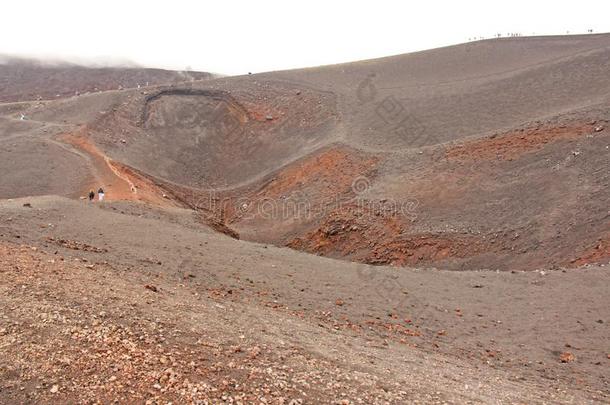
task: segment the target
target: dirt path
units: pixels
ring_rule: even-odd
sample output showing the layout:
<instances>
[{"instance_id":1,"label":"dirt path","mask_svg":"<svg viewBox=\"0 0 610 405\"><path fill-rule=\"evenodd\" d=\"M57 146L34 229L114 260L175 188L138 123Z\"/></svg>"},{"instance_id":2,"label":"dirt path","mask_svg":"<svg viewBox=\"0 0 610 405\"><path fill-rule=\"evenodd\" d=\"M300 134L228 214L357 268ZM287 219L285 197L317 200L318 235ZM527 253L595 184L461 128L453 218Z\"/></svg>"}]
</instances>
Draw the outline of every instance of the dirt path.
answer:
<instances>
[{"instance_id":1,"label":"dirt path","mask_svg":"<svg viewBox=\"0 0 610 405\"><path fill-rule=\"evenodd\" d=\"M93 178L89 183L84 185L81 191L81 195L86 195L90 189L96 190L100 187L104 188L106 192L106 199L110 201L140 201L159 206L174 206L171 202L163 198L163 192L144 179L136 179L123 171L90 140L86 133L86 129L84 127L76 131L60 136L59 140L71 147L72 151L76 150L79 155L87 159L90 163Z\"/></svg>"}]
</instances>

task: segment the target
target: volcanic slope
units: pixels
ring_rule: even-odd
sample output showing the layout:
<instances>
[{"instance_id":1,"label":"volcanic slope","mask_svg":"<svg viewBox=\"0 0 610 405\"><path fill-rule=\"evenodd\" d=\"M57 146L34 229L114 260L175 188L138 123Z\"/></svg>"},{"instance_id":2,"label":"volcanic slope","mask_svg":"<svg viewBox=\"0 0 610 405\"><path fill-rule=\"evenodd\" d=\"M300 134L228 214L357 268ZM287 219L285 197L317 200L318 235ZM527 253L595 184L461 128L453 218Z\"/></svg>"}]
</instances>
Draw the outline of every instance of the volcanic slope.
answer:
<instances>
[{"instance_id":1,"label":"volcanic slope","mask_svg":"<svg viewBox=\"0 0 610 405\"><path fill-rule=\"evenodd\" d=\"M427 265L453 269L529 269L601 262L609 257L609 226L607 206L610 196L608 161L610 97L610 35L496 39L369 61L309 69L224 78L181 85L96 95L90 99L51 104L38 112L21 106L34 120L62 117L70 124L77 124L70 113L91 109L92 114L81 122L78 144L91 141L101 153L137 179L123 189L137 185L180 205L200 210L204 217L235 237L285 246L327 256L374 264ZM142 191L138 199L156 200Z\"/></svg>"},{"instance_id":2,"label":"volcanic slope","mask_svg":"<svg viewBox=\"0 0 610 405\"><path fill-rule=\"evenodd\" d=\"M334 66L185 83L177 85L92 94L58 101L2 104L5 133L2 143L5 173L0 188L3 197L37 194L80 195L101 182L115 197L192 207L231 235L334 257L375 264L428 265L457 269L464 268L520 269L599 262L609 257L608 199L608 121L610 94L610 35L518 38L482 41L417 53ZM17 120L21 113L28 117L27 123Z\"/></svg>"},{"instance_id":3,"label":"volcanic slope","mask_svg":"<svg viewBox=\"0 0 610 405\"><path fill-rule=\"evenodd\" d=\"M0 103L0 288L3 292L0 316L0 402L173 401L300 403L498 403L608 403L608 346L609 183L610 35L489 40L413 54L333 66L87 94L58 99ZM102 185L109 201L90 204L77 199Z\"/></svg>"}]
</instances>

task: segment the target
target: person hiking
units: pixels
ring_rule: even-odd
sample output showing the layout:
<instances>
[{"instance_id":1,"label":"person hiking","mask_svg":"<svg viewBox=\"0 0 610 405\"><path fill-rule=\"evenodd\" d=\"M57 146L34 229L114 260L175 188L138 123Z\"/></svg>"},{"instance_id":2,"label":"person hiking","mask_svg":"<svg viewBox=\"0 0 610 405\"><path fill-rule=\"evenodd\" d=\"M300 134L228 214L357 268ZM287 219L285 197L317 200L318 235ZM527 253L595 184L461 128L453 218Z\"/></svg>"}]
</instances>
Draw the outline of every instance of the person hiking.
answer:
<instances>
[{"instance_id":1,"label":"person hiking","mask_svg":"<svg viewBox=\"0 0 610 405\"><path fill-rule=\"evenodd\" d=\"M88 195L89 199L89 201L93 201L95 197L95 192L92 190L91 189Z\"/></svg>"},{"instance_id":2,"label":"person hiking","mask_svg":"<svg viewBox=\"0 0 610 405\"><path fill-rule=\"evenodd\" d=\"M105 196L105 193L102 187L100 187L98 191L98 197L99 201L103 201Z\"/></svg>"}]
</instances>

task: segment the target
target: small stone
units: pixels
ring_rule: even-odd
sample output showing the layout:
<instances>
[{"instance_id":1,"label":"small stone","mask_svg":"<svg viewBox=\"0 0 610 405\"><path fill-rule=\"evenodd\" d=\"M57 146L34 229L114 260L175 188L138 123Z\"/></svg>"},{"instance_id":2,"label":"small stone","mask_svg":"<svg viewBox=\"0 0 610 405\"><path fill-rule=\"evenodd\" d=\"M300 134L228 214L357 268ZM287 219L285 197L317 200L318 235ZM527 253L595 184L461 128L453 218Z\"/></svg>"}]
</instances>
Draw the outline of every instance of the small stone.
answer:
<instances>
[{"instance_id":1,"label":"small stone","mask_svg":"<svg viewBox=\"0 0 610 405\"><path fill-rule=\"evenodd\" d=\"M561 362L562 363L567 363L572 362L575 360L575 356L572 353L568 352L564 352L560 354L559 359Z\"/></svg>"},{"instance_id":2,"label":"small stone","mask_svg":"<svg viewBox=\"0 0 610 405\"><path fill-rule=\"evenodd\" d=\"M252 359L257 358L261 351L259 347L257 346L255 346L248 351L248 357Z\"/></svg>"},{"instance_id":3,"label":"small stone","mask_svg":"<svg viewBox=\"0 0 610 405\"><path fill-rule=\"evenodd\" d=\"M54 394L58 392L59 390L59 386L57 385L53 385L51 389L50 388L50 392Z\"/></svg>"}]
</instances>

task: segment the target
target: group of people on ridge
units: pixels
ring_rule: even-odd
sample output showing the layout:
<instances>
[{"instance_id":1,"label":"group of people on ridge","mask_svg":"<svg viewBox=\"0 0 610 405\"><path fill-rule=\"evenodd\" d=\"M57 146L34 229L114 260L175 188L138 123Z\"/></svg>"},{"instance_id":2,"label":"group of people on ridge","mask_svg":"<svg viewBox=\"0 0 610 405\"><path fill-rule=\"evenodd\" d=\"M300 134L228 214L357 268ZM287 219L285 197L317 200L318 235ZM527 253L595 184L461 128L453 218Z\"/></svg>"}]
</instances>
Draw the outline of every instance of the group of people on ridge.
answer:
<instances>
[{"instance_id":1,"label":"group of people on ridge","mask_svg":"<svg viewBox=\"0 0 610 405\"><path fill-rule=\"evenodd\" d=\"M103 189L103 188L100 187L97 192L99 201L103 201L104 199L105 193ZM93 201L95 198L95 194L94 190L90 190L89 194L88 195L89 201Z\"/></svg>"}]
</instances>

